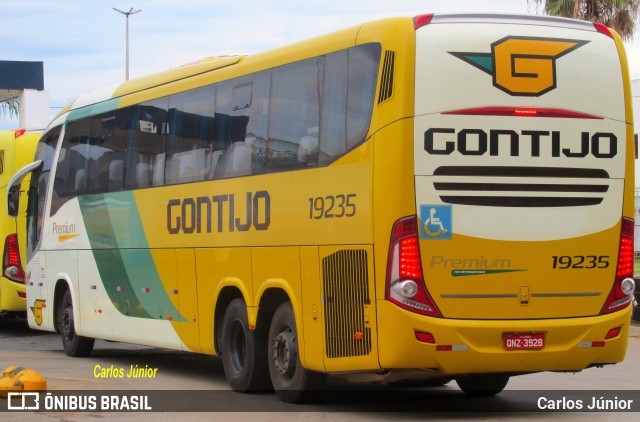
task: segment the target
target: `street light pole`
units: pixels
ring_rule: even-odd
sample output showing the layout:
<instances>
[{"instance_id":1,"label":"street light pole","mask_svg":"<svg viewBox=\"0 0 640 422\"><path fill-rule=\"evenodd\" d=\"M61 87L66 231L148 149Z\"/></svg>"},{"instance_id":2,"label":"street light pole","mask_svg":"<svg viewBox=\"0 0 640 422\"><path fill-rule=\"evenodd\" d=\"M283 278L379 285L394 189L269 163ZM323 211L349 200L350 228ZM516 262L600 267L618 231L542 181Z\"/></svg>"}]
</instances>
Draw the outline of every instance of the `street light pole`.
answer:
<instances>
[{"instance_id":1,"label":"street light pole","mask_svg":"<svg viewBox=\"0 0 640 422\"><path fill-rule=\"evenodd\" d=\"M124 80L129 80L129 24L128 22L129 16L138 13L142 11L142 9L135 10L132 6L128 12L123 11L114 7L113 6L113 10L122 14L126 16L126 69L125 73L126 79Z\"/></svg>"}]
</instances>

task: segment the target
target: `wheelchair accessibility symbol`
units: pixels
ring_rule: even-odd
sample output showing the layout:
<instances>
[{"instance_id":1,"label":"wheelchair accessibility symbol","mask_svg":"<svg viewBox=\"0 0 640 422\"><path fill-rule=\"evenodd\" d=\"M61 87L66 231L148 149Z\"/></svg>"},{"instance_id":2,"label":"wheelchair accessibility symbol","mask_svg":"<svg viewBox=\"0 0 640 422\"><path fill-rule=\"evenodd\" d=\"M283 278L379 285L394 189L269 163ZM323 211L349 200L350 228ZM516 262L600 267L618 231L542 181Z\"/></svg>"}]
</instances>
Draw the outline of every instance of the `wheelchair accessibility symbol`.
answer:
<instances>
[{"instance_id":1,"label":"wheelchair accessibility symbol","mask_svg":"<svg viewBox=\"0 0 640 422\"><path fill-rule=\"evenodd\" d=\"M452 207L449 205L420 205L420 221L422 222L420 230L420 237L424 239L452 239Z\"/></svg>"}]
</instances>

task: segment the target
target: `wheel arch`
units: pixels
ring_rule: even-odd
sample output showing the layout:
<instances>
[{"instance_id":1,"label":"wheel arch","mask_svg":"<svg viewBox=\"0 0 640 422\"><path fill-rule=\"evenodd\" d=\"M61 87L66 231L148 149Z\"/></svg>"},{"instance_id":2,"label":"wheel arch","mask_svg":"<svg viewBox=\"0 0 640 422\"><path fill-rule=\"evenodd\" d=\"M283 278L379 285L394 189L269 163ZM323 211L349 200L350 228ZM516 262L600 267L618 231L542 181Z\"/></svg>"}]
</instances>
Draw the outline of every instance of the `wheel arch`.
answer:
<instances>
[{"instance_id":1,"label":"wheel arch","mask_svg":"<svg viewBox=\"0 0 640 422\"><path fill-rule=\"evenodd\" d=\"M70 291L73 305L78 303L76 295L71 282L68 276L60 274L58 274L55 286L52 306L53 320L53 327L56 332L60 333L60 330L58 326L58 318L60 310L60 304L62 301L66 291ZM74 314L74 320L79 321L79 311L78 306L73 306Z\"/></svg>"},{"instance_id":2,"label":"wheel arch","mask_svg":"<svg viewBox=\"0 0 640 422\"><path fill-rule=\"evenodd\" d=\"M219 342L219 337L221 333L221 329L220 328L226 311L231 301L238 298L242 298L247 304L247 298L241 289L238 285L226 285L219 290L216 296L217 298L213 313L213 346L214 352L219 356L221 352L221 348Z\"/></svg>"}]
</instances>

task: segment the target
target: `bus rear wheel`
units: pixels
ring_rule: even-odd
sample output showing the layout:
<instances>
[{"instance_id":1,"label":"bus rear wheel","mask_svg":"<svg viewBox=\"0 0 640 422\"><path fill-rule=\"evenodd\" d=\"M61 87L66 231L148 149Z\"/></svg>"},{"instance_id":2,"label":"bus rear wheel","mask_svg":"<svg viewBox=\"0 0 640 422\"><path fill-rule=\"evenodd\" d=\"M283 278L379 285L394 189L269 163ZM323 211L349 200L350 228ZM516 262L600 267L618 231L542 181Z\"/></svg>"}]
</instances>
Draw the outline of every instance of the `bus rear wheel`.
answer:
<instances>
[{"instance_id":1,"label":"bus rear wheel","mask_svg":"<svg viewBox=\"0 0 640 422\"><path fill-rule=\"evenodd\" d=\"M308 401L324 386L326 374L310 371L303 368L300 362L298 350L298 342L294 312L290 302L285 302L278 307L271 322L268 339L268 366L272 384L280 400L291 403L300 403Z\"/></svg>"},{"instance_id":2,"label":"bus rear wheel","mask_svg":"<svg viewBox=\"0 0 640 422\"><path fill-rule=\"evenodd\" d=\"M481 375L473 375L456 379L456 382L462 391L469 395L476 396L482 396L486 397L495 395L501 392L506 386L509 380L509 376L502 374L483 374Z\"/></svg>"},{"instance_id":3,"label":"bus rear wheel","mask_svg":"<svg viewBox=\"0 0 640 422\"><path fill-rule=\"evenodd\" d=\"M250 330L248 324L247 309L243 299L238 298L231 301L224 315L222 327L222 358L225 375L228 382L234 391L249 393L271 389L267 369L266 347L264 337L255 330Z\"/></svg>"},{"instance_id":4,"label":"bus rear wheel","mask_svg":"<svg viewBox=\"0 0 640 422\"><path fill-rule=\"evenodd\" d=\"M92 352L95 340L96 339L80 336L76 333L74 320L73 305L70 290L67 289L65 292L57 312L57 328L61 334L64 349L67 356L74 357L88 357Z\"/></svg>"}]
</instances>

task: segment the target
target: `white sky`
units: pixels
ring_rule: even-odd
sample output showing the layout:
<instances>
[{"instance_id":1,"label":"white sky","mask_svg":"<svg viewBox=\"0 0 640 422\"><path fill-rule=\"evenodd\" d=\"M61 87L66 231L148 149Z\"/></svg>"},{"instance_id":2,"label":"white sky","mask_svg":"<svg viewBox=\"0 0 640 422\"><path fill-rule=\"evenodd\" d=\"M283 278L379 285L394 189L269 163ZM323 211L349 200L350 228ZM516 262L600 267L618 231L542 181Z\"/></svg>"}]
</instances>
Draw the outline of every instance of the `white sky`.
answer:
<instances>
[{"instance_id":1,"label":"white sky","mask_svg":"<svg viewBox=\"0 0 640 422\"><path fill-rule=\"evenodd\" d=\"M229 54L251 54L374 19L392 16L409 16L435 12L536 13L536 6L524 0L285 0L135 0L125 3L120 0L0 0L0 60L44 61L45 88L50 94L51 115L81 94L122 82L125 75L125 16L114 11L112 7L128 11L132 6L143 11L129 17L130 43L130 77L134 78L175 67L210 56ZM632 79L640 79L640 30L633 43L626 43ZM16 128L17 121L0 120L0 129Z\"/></svg>"}]
</instances>

